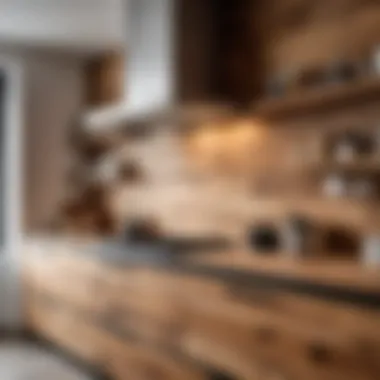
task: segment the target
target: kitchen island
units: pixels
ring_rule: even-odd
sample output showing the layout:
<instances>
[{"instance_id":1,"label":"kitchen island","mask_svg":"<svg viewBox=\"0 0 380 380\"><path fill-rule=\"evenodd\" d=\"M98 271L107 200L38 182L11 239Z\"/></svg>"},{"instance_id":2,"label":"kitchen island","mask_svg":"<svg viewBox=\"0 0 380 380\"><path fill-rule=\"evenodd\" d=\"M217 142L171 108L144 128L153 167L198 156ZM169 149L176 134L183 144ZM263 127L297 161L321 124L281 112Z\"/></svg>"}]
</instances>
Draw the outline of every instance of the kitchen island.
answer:
<instances>
[{"instance_id":1,"label":"kitchen island","mask_svg":"<svg viewBox=\"0 0 380 380\"><path fill-rule=\"evenodd\" d=\"M42 239L29 242L24 250L25 260L24 272L26 299L25 310L28 330L102 370L114 379L155 380L164 379L309 379L378 379L380 372L380 278L378 270L362 268L352 263L294 262L274 257L258 257L250 253L237 251L192 253L174 256L161 249L137 252L117 243L68 242Z\"/></svg>"}]
</instances>

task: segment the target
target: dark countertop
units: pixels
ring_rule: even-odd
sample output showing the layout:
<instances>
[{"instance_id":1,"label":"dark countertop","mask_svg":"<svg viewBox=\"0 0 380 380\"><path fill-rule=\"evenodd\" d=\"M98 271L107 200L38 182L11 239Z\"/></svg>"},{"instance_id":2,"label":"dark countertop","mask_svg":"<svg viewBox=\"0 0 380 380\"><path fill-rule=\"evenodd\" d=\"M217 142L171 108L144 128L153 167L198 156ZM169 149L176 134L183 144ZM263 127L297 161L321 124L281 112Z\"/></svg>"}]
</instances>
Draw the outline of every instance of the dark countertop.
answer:
<instances>
[{"instance_id":1,"label":"dark countertop","mask_svg":"<svg viewBox=\"0 0 380 380\"><path fill-rule=\"evenodd\" d=\"M226 250L225 248L207 246L202 249L199 248L199 243L197 248L188 248L185 250L176 250L172 245L166 244L157 244L153 245L145 244L124 244L126 243L111 240L106 242L98 243L90 246L88 253L108 262L109 264L116 265L120 265L143 264L165 266L172 265L180 266L189 264L189 258L196 256L207 255L211 254L216 255Z\"/></svg>"},{"instance_id":2,"label":"dark countertop","mask_svg":"<svg viewBox=\"0 0 380 380\"><path fill-rule=\"evenodd\" d=\"M160 247L128 246L122 243L114 241L92 241L43 238L29 240L25 243L28 250L38 253L45 253L50 255L73 254L92 259L99 260L107 265L114 266L118 268L136 266L153 267L159 270L177 271L186 275L205 276L218 279L242 287L258 287L262 289L274 289L326 299L336 302L343 302L370 309L380 309L380 271L368 271L351 263L345 267L343 263L309 262L292 262L287 259L273 257L269 258L257 257L253 254L239 255L238 252L222 250L208 250L175 254L170 252L165 246Z\"/></svg>"}]
</instances>

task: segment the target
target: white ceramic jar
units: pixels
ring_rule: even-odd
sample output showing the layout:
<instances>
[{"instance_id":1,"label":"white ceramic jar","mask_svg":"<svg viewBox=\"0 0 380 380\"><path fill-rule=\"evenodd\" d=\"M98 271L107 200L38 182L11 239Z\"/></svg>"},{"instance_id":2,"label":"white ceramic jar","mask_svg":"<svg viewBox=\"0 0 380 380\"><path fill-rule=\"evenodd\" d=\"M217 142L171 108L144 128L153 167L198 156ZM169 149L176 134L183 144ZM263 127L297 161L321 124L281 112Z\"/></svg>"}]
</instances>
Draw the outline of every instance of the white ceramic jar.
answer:
<instances>
[{"instance_id":1,"label":"white ceramic jar","mask_svg":"<svg viewBox=\"0 0 380 380\"><path fill-rule=\"evenodd\" d=\"M380 266L380 234L374 234L368 236L364 238L362 245L361 260L365 265L372 266Z\"/></svg>"}]
</instances>

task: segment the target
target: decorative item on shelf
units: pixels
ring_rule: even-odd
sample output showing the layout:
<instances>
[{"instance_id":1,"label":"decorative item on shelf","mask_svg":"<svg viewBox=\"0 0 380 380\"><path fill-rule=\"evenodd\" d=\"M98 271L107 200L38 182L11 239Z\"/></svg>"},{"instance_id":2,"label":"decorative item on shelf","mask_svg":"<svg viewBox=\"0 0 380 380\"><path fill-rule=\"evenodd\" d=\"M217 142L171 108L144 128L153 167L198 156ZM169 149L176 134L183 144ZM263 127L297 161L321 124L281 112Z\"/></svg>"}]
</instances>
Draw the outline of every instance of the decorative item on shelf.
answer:
<instances>
[{"instance_id":1,"label":"decorative item on shelf","mask_svg":"<svg viewBox=\"0 0 380 380\"><path fill-rule=\"evenodd\" d=\"M93 165L87 169L89 173L91 173L92 178L92 182L107 185L111 185L117 181L119 173L120 163L118 158L111 155L108 155L103 158L99 159L95 166Z\"/></svg>"},{"instance_id":2,"label":"decorative item on shelf","mask_svg":"<svg viewBox=\"0 0 380 380\"><path fill-rule=\"evenodd\" d=\"M328 175L323 182L322 187L322 192L325 196L334 198L343 197L347 196L348 192L347 191L347 181L342 175L333 173Z\"/></svg>"},{"instance_id":3,"label":"decorative item on shelf","mask_svg":"<svg viewBox=\"0 0 380 380\"><path fill-rule=\"evenodd\" d=\"M360 251L360 237L358 233L354 229L350 229L346 227L338 225L330 225L324 227L323 236L323 251L326 252L328 256L353 258L357 256Z\"/></svg>"},{"instance_id":4,"label":"decorative item on shelf","mask_svg":"<svg viewBox=\"0 0 380 380\"><path fill-rule=\"evenodd\" d=\"M107 153L115 146L116 142L121 141L116 136L110 135L95 135L85 132L80 126L76 126L77 130L74 127L69 137L69 144L70 146L78 157L80 159L85 163L90 164L96 161Z\"/></svg>"},{"instance_id":5,"label":"decorative item on shelf","mask_svg":"<svg viewBox=\"0 0 380 380\"><path fill-rule=\"evenodd\" d=\"M122 134L122 137L126 138L129 140L137 140L146 139L152 132L152 125L146 120L139 120L141 121L137 121L129 122L121 127L120 129Z\"/></svg>"},{"instance_id":6,"label":"decorative item on shelf","mask_svg":"<svg viewBox=\"0 0 380 380\"><path fill-rule=\"evenodd\" d=\"M79 233L77 234L84 235L109 236L114 234L115 230L115 224L113 219L108 210L101 207L95 209L88 207L77 200L69 202L62 206L59 216L60 228L62 232Z\"/></svg>"},{"instance_id":7,"label":"decorative item on shelf","mask_svg":"<svg viewBox=\"0 0 380 380\"><path fill-rule=\"evenodd\" d=\"M326 84L337 84L349 82L355 80L361 76L360 70L360 66L356 62L344 60L338 60L331 63L324 69L324 80Z\"/></svg>"},{"instance_id":8,"label":"decorative item on shelf","mask_svg":"<svg viewBox=\"0 0 380 380\"><path fill-rule=\"evenodd\" d=\"M102 157L106 155L110 148L108 142L100 139L101 140L86 141L88 142L84 143L79 153L83 160L86 162L92 163L97 161L98 160Z\"/></svg>"},{"instance_id":9,"label":"decorative item on shelf","mask_svg":"<svg viewBox=\"0 0 380 380\"><path fill-rule=\"evenodd\" d=\"M144 177L143 173L140 166L137 163L130 161L126 162L124 162L120 164L118 176L120 181L130 183L134 183L142 181Z\"/></svg>"},{"instance_id":10,"label":"decorative item on shelf","mask_svg":"<svg viewBox=\"0 0 380 380\"><path fill-rule=\"evenodd\" d=\"M309 89L316 88L325 84L325 73L323 69L324 68L316 67L312 67L314 68L309 68L305 69L299 73L296 80L296 84L297 88L304 89Z\"/></svg>"},{"instance_id":11,"label":"decorative item on shelf","mask_svg":"<svg viewBox=\"0 0 380 380\"><path fill-rule=\"evenodd\" d=\"M279 233L275 226L269 223L262 223L255 225L251 226L248 230L248 243L250 248L256 252L261 253L274 253L280 250L280 238Z\"/></svg>"},{"instance_id":12,"label":"decorative item on shelf","mask_svg":"<svg viewBox=\"0 0 380 380\"><path fill-rule=\"evenodd\" d=\"M376 161L379 143L375 135L375 130L372 129L363 131L350 129L330 136L327 139L325 152L326 158L326 163L322 167L326 176L323 181L322 187L322 191L326 196L333 197L351 197L361 199L368 199L377 197L379 188L377 184L380 171L380 161Z\"/></svg>"},{"instance_id":13,"label":"decorative item on shelf","mask_svg":"<svg viewBox=\"0 0 380 380\"><path fill-rule=\"evenodd\" d=\"M74 195L65 201L60 208L59 216L65 226L70 230L74 232L106 236L112 235L115 233L116 229L115 221L112 216L108 204L108 194L107 189L99 185L92 185L79 190Z\"/></svg>"},{"instance_id":14,"label":"decorative item on shelf","mask_svg":"<svg viewBox=\"0 0 380 380\"><path fill-rule=\"evenodd\" d=\"M127 242L136 243L150 243L159 241L162 237L162 233L158 223L152 219L135 219L127 223L124 229L124 238Z\"/></svg>"},{"instance_id":15,"label":"decorative item on shelf","mask_svg":"<svg viewBox=\"0 0 380 380\"><path fill-rule=\"evenodd\" d=\"M349 196L360 199L368 199L372 198L376 196L376 187L374 183L371 179L365 178L355 178L350 182L349 187Z\"/></svg>"},{"instance_id":16,"label":"decorative item on shelf","mask_svg":"<svg viewBox=\"0 0 380 380\"><path fill-rule=\"evenodd\" d=\"M98 184L94 184L82 190L78 195L78 201L85 207L93 209L106 208L107 205L108 191L106 187Z\"/></svg>"},{"instance_id":17,"label":"decorative item on shelf","mask_svg":"<svg viewBox=\"0 0 380 380\"><path fill-rule=\"evenodd\" d=\"M325 179L322 185L322 192L325 196L333 198L353 198L357 199L368 200L377 197L378 193L378 189L376 184L373 178L363 175L359 176L355 175L351 175L339 174L333 173L328 175Z\"/></svg>"},{"instance_id":18,"label":"decorative item on shelf","mask_svg":"<svg viewBox=\"0 0 380 380\"><path fill-rule=\"evenodd\" d=\"M291 92L299 87L298 79L299 81L299 75L300 75L298 70L289 70L289 71L277 73L277 74L267 80L266 87L266 93L268 97L273 98L279 98L285 96L290 92Z\"/></svg>"},{"instance_id":19,"label":"decorative item on shelf","mask_svg":"<svg viewBox=\"0 0 380 380\"><path fill-rule=\"evenodd\" d=\"M282 238L283 250L289 255L293 257L304 257L313 255L315 252L320 250L321 244L321 237L320 230L316 224L307 218L301 215L292 215L285 222L282 231Z\"/></svg>"},{"instance_id":20,"label":"decorative item on shelf","mask_svg":"<svg viewBox=\"0 0 380 380\"><path fill-rule=\"evenodd\" d=\"M271 78L267 81L266 88L266 93L268 97L273 98L279 98L285 95L286 93L286 84L284 78L280 76L272 78Z\"/></svg>"},{"instance_id":21,"label":"decorative item on shelf","mask_svg":"<svg viewBox=\"0 0 380 380\"><path fill-rule=\"evenodd\" d=\"M379 74L380 76L380 45L375 45L377 46L374 46L370 55L369 61L369 65L366 60L366 67L370 67L369 68L370 73L378 76Z\"/></svg>"},{"instance_id":22,"label":"decorative item on shelf","mask_svg":"<svg viewBox=\"0 0 380 380\"><path fill-rule=\"evenodd\" d=\"M101 208L94 213L95 226L97 234L99 234L105 236L110 236L115 234L116 227L114 219L108 209Z\"/></svg>"},{"instance_id":23,"label":"decorative item on shelf","mask_svg":"<svg viewBox=\"0 0 380 380\"><path fill-rule=\"evenodd\" d=\"M380 233L374 233L366 236L363 239L362 245L361 260L363 264L371 266L372 265L376 265L376 266L380 265Z\"/></svg>"},{"instance_id":24,"label":"decorative item on shelf","mask_svg":"<svg viewBox=\"0 0 380 380\"><path fill-rule=\"evenodd\" d=\"M376 151L376 145L374 141L373 136L369 133L364 133L353 131L347 131L342 134L335 137L331 144L331 154L333 159L340 162L348 162L353 160L357 158L368 157Z\"/></svg>"},{"instance_id":25,"label":"decorative item on shelf","mask_svg":"<svg viewBox=\"0 0 380 380\"><path fill-rule=\"evenodd\" d=\"M375 159L376 158L380 168L380 124L379 124L375 126L375 127L372 138L373 138L373 142L374 150L373 155Z\"/></svg>"}]
</instances>

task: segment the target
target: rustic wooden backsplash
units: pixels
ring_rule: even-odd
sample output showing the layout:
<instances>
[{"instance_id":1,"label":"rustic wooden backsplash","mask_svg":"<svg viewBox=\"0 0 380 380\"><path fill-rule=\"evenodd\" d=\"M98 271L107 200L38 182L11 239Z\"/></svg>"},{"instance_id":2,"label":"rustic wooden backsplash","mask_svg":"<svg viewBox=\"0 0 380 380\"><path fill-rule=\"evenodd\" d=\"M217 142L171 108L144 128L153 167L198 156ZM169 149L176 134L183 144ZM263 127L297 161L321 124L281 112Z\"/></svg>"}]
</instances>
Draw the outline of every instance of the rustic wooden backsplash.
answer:
<instances>
[{"instance_id":1,"label":"rustic wooden backsplash","mask_svg":"<svg viewBox=\"0 0 380 380\"><path fill-rule=\"evenodd\" d=\"M253 20L252 25L260 35L267 71L273 73L313 66L323 65L327 63L342 59L349 59L362 57L372 51L373 47L379 43L380 21L380 3L375 0L337 0L333 1L323 0L318 1L302 0L269 0L257 2L256 11L252 13Z\"/></svg>"},{"instance_id":2,"label":"rustic wooden backsplash","mask_svg":"<svg viewBox=\"0 0 380 380\"><path fill-rule=\"evenodd\" d=\"M327 135L337 129L376 128L380 123L378 104L359 95L341 105L339 111L333 108L311 112L308 106L304 114L277 121L250 116L243 118L237 117L195 126L185 133L164 127L142 138L130 139L116 152L112 152L112 159L126 161L139 175L136 181L118 181L118 185L111 185L111 207L121 229L126 220L139 216L157 218L168 233L200 234L221 233L241 241L249 225L258 221L280 223L289 214L302 214L324 224L336 224L359 232L380 227L380 222L373 211L377 206L374 202L357 200L324 198L321 193L321 167L325 166L324 141ZM242 0L231 6L231 16L221 20L219 27L225 34L219 47L223 58L217 66L218 80L226 93L233 94L236 99L253 101L270 79L287 72L293 73L352 59L365 59L377 45L380 28L380 2L372 0L336 0L332 1L290 0L268 0L255 2ZM300 97L310 89L297 89ZM185 60L188 71L194 66ZM212 74L206 69L205 78ZM221 14L227 8L220 6ZM357 83L348 82L355 87Z\"/></svg>"},{"instance_id":3,"label":"rustic wooden backsplash","mask_svg":"<svg viewBox=\"0 0 380 380\"><path fill-rule=\"evenodd\" d=\"M349 113L298 121L300 124L279 125L251 118L237 118L198 126L186 133L177 133L169 129L160 130L142 139L130 141L117 153L118 159L133 161L139 165L143 178L135 183L121 184L112 190L112 208L121 226L126 219L137 216L157 218L168 233L199 234L222 233L241 242L249 225L259 221L278 223L291 214L303 214L324 225L336 225L363 232L376 223L372 213L376 205L372 202L349 199L327 198L322 195L319 168L325 164L324 145L326 136L337 129L356 128L376 128L377 112L374 107L372 114L366 109L354 109ZM358 116L365 111L364 124Z\"/></svg>"}]
</instances>

